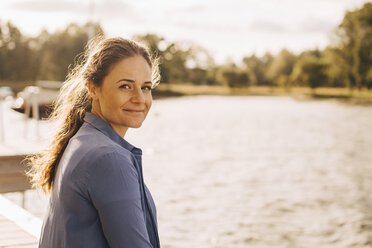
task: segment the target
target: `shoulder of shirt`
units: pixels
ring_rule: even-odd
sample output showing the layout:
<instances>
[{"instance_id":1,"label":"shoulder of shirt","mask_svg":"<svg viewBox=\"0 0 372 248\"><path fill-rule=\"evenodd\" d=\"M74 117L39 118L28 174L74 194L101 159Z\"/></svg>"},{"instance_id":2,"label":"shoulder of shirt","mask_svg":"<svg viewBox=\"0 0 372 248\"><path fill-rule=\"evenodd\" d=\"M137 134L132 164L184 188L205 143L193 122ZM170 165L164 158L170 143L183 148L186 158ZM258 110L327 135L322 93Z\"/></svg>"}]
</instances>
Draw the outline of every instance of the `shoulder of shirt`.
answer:
<instances>
[{"instance_id":1,"label":"shoulder of shirt","mask_svg":"<svg viewBox=\"0 0 372 248\"><path fill-rule=\"evenodd\" d=\"M83 151L85 150L87 155L93 160L95 159L99 159L103 157L111 156L116 157L115 154L121 157L125 157L131 160L132 156L135 156L131 152L118 144L112 140L104 134L98 130L94 128L84 128L84 130L80 130L83 132L78 132L71 140L72 143L77 142L79 145L79 150Z\"/></svg>"}]
</instances>

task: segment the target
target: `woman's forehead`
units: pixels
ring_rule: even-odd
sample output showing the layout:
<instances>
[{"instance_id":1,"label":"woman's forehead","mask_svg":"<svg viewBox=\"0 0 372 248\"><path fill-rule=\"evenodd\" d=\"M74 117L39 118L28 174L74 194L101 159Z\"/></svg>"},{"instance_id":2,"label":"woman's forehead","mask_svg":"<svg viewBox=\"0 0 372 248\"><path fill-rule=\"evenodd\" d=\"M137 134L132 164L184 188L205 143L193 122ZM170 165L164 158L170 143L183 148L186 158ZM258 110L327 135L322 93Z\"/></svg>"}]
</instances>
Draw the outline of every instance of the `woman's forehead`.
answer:
<instances>
[{"instance_id":1,"label":"woman's forehead","mask_svg":"<svg viewBox=\"0 0 372 248\"><path fill-rule=\"evenodd\" d=\"M151 81L152 71L150 66L146 60L142 57L140 56L136 56L134 57L126 58L122 60L121 60L113 66L107 77L109 79L118 81L122 78L124 78L136 81Z\"/></svg>"}]
</instances>

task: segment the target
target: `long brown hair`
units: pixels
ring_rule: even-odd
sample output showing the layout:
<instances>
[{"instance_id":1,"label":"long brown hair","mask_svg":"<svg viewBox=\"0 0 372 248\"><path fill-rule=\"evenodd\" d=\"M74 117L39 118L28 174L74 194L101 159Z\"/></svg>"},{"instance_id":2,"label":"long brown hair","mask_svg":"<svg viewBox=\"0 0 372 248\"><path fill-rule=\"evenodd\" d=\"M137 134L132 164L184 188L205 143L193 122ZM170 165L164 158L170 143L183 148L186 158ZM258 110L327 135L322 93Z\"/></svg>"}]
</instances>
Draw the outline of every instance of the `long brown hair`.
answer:
<instances>
[{"instance_id":1,"label":"long brown hair","mask_svg":"<svg viewBox=\"0 0 372 248\"><path fill-rule=\"evenodd\" d=\"M53 111L49 118L49 120L56 124L56 132L48 148L39 154L33 155L28 158L29 163L32 165L30 170L28 171L33 187L42 189L45 193L49 192L53 186L54 178L59 161L71 137L76 133L83 123L83 119L86 112L91 110L92 100L88 92L87 83L90 82L99 87L110 70L114 65L123 59L139 55L143 57L148 63L152 69L153 88L159 83L160 78L158 62L157 58L151 56L148 49L140 43L122 38L108 38L110 39L97 38L88 44L84 53L80 60L70 72L61 88L59 96L55 102Z\"/></svg>"}]
</instances>

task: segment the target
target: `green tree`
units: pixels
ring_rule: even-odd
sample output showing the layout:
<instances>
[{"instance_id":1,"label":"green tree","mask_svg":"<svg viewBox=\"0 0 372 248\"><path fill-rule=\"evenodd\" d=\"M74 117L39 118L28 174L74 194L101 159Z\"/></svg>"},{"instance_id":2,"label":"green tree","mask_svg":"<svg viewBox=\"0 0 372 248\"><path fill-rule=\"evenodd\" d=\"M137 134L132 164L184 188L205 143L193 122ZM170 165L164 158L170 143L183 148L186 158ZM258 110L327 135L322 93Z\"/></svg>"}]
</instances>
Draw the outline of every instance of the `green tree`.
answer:
<instances>
[{"instance_id":1,"label":"green tree","mask_svg":"<svg viewBox=\"0 0 372 248\"><path fill-rule=\"evenodd\" d=\"M371 90L372 88L372 68L370 68L367 74L366 79L367 89Z\"/></svg>"},{"instance_id":2,"label":"green tree","mask_svg":"<svg viewBox=\"0 0 372 248\"><path fill-rule=\"evenodd\" d=\"M268 79L272 81L274 85L275 84L281 86L285 88L289 88L290 86L289 76L291 75L293 68L297 58L294 54L285 49L283 49L273 60L268 69L267 74Z\"/></svg>"},{"instance_id":3,"label":"green tree","mask_svg":"<svg viewBox=\"0 0 372 248\"><path fill-rule=\"evenodd\" d=\"M366 3L361 9L357 9L353 11L347 11L342 22L336 31L338 39L333 45L334 49L338 49L340 57L346 66L345 68L350 81L349 87L355 87L359 89L368 86L368 72L372 65L372 3Z\"/></svg>"},{"instance_id":4,"label":"green tree","mask_svg":"<svg viewBox=\"0 0 372 248\"><path fill-rule=\"evenodd\" d=\"M5 25L1 23L0 24L0 80L8 80L12 81L23 80L32 80L36 78L37 74L37 66L39 62L39 58L38 53L31 48L35 41L33 39L26 37L22 35L18 28L8 21Z\"/></svg>"},{"instance_id":5,"label":"green tree","mask_svg":"<svg viewBox=\"0 0 372 248\"><path fill-rule=\"evenodd\" d=\"M268 68L271 63L273 58L272 58L271 54L267 53L263 57L259 58L254 54L248 57L244 57L243 60L243 64L245 68L250 76L251 80L251 84L256 85L270 85L271 83L267 76L267 72Z\"/></svg>"},{"instance_id":6,"label":"green tree","mask_svg":"<svg viewBox=\"0 0 372 248\"><path fill-rule=\"evenodd\" d=\"M346 87L350 88L351 83L348 71L348 65L343 58L343 56L340 50L336 48L328 47L323 51L323 60L328 66L327 72L328 82L327 86L332 87Z\"/></svg>"},{"instance_id":7,"label":"green tree","mask_svg":"<svg viewBox=\"0 0 372 248\"><path fill-rule=\"evenodd\" d=\"M40 68L38 78L45 80L58 80L63 81L66 77L69 69L74 63L75 58L84 51L84 48L87 44L91 34L92 26L93 24L96 35L103 35L103 31L99 24L88 23L80 27L78 24L71 24L66 27L66 29L50 34L44 31L39 36L41 49L40 52L41 57Z\"/></svg>"},{"instance_id":8,"label":"green tree","mask_svg":"<svg viewBox=\"0 0 372 248\"><path fill-rule=\"evenodd\" d=\"M181 49L177 43L170 43L164 51L162 59L163 69L163 73L164 81L168 83L179 83L188 81L188 74L187 72L186 63L190 55L190 51L187 49L185 50Z\"/></svg>"},{"instance_id":9,"label":"green tree","mask_svg":"<svg viewBox=\"0 0 372 248\"><path fill-rule=\"evenodd\" d=\"M235 65L227 65L219 68L219 79L223 85L227 85L231 88L243 87L247 87L251 84L251 79L249 74L246 70L239 68Z\"/></svg>"},{"instance_id":10,"label":"green tree","mask_svg":"<svg viewBox=\"0 0 372 248\"><path fill-rule=\"evenodd\" d=\"M321 59L312 55L307 55L299 59L295 65L292 73L290 77L292 82L299 85L312 87L313 90L320 86L324 85L325 82L327 82L328 78L327 74L328 64Z\"/></svg>"},{"instance_id":11,"label":"green tree","mask_svg":"<svg viewBox=\"0 0 372 248\"><path fill-rule=\"evenodd\" d=\"M210 82L208 80L208 72L206 69L198 68L200 67L196 67L194 68L188 69L188 77L191 83L192 82L194 84L210 84Z\"/></svg>"},{"instance_id":12,"label":"green tree","mask_svg":"<svg viewBox=\"0 0 372 248\"><path fill-rule=\"evenodd\" d=\"M162 80L162 83L172 83L183 82L187 81L188 77L186 66L186 63L190 55L190 51L187 49L182 49L178 43L169 43L165 42L164 38L158 36L154 34L148 34L144 35L137 35L133 38L146 44L153 53L160 57L160 68ZM162 48L159 47L162 46Z\"/></svg>"},{"instance_id":13,"label":"green tree","mask_svg":"<svg viewBox=\"0 0 372 248\"><path fill-rule=\"evenodd\" d=\"M163 54L163 50L158 47L161 46L162 42L165 42L164 38L152 33L147 33L149 34L141 35L136 35L132 37L132 39L145 44L151 52L151 53L161 57Z\"/></svg>"},{"instance_id":14,"label":"green tree","mask_svg":"<svg viewBox=\"0 0 372 248\"><path fill-rule=\"evenodd\" d=\"M194 44L190 44L188 51L189 52L186 63L187 77L190 82L197 85L204 84L208 84L210 85L215 83L214 79L210 77L210 71L216 66L212 57L206 49L198 45Z\"/></svg>"}]
</instances>

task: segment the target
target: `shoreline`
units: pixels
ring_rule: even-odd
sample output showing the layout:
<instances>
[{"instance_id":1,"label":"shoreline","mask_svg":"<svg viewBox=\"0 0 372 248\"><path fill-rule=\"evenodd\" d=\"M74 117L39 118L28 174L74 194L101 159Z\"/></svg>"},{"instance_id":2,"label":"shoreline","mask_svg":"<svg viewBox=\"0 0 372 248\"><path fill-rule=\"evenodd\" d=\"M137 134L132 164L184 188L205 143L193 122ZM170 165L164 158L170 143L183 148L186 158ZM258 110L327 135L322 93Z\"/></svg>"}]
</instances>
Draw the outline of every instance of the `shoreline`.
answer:
<instances>
[{"instance_id":1,"label":"shoreline","mask_svg":"<svg viewBox=\"0 0 372 248\"><path fill-rule=\"evenodd\" d=\"M154 89L153 94L154 99L184 96L205 95L228 96L285 96L292 97L298 100L335 100L343 103L359 105L372 105L372 90L364 89L360 91L356 90L351 91L347 88L337 88L321 87L314 90L308 87L294 87L289 89L285 89L280 87L254 86L243 88L231 88L224 86L195 85L187 84L173 84L169 85L165 84L161 84Z\"/></svg>"},{"instance_id":2,"label":"shoreline","mask_svg":"<svg viewBox=\"0 0 372 248\"><path fill-rule=\"evenodd\" d=\"M372 105L372 90L364 89L360 90L354 89L342 88L320 87L312 90L310 87L294 87L286 89L281 87L273 86L252 86L241 88L229 88L228 86L212 85L197 85L184 83L174 84L170 84L160 83L153 91L153 95L154 99L185 96L204 95L229 96L287 96L302 100L336 100L343 103L362 105ZM29 81L25 82L17 81L12 82L8 81L0 81L0 86L8 86L12 88L15 94L27 86L35 85L35 83Z\"/></svg>"}]
</instances>

